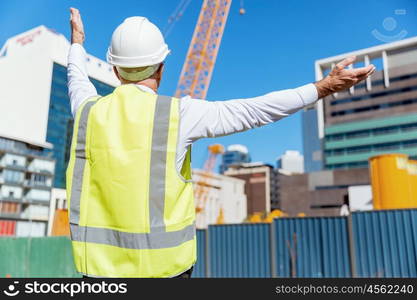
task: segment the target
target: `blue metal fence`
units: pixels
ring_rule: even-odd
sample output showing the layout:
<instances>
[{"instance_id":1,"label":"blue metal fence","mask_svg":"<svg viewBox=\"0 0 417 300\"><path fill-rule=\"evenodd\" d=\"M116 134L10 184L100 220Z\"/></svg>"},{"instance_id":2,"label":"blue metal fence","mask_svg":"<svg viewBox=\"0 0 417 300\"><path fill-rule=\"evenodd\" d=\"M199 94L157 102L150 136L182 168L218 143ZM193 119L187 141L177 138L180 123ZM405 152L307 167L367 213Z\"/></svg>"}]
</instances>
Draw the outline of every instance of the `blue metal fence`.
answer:
<instances>
[{"instance_id":1,"label":"blue metal fence","mask_svg":"<svg viewBox=\"0 0 417 300\"><path fill-rule=\"evenodd\" d=\"M375 211L354 213L349 217L282 218L275 219L272 224L250 224L212 225L206 230L197 230L198 258L195 267L193 277L417 277L417 209L403 210Z\"/></svg>"},{"instance_id":2,"label":"blue metal fence","mask_svg":"<svg viewBox=\"0 0 417 300\"><path fill-rule=\"evenodd\" d=\"M193 270L192 277L198 278L199 277L206 277L206 271L207 249L206 234L207 236L206 230L197 230L197 261L195 265Z\"/></svg>"},{"instance_id":3,"label":"blue metal fence","mask_svg":"<svg viewBox=\"0 0 417 300\"><path fill-rule=\"evenodd\" d=\"M270 234L270 228L269 224L241 224L237 225L225 225L209 226L208 232L209 236L209 273L210 277L271 277L271 263Z\"/></svg>"},{"instance_id":4,"label":"blue metal fence","mask_svg":"<svg viewBox=\"0 0 417 300\"><path fill-rule=\"evenodd\" d=\"M347 222L346 218L340 217L326 217L324 218L294 218L274 219L274 229L276 256L276 275L279 277L350 277L349 247L348 242Z\"/></svg>"},{"instance_id":5,"label":"blue metal fence","mask_svg":"<svg viewBox=\"0 0 417 300\"><path fill-rule=\"evenodd\" d=\"M417 277L417 210L393 210L391 211L377 211L356 213L352 215L352 223L354 239L356 273L357 277Z\"/></svg>"}]
</instances>

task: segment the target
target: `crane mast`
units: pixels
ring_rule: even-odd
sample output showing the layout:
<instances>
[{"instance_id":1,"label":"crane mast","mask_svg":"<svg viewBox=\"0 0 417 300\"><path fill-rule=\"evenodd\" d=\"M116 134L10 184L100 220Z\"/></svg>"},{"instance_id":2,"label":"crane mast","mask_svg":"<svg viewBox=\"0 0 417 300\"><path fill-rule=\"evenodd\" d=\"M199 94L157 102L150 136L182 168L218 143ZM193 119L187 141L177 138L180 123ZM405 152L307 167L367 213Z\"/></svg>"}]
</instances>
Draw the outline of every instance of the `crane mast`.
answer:
<instances>
[{"instance_id":1,"label":"crane mast","mask_svg":"<svg viewBox=\"0 0 417 300\"><path fill-rule=\"evenodd\" d=\"M174 97L181 97L187 95L199 99L205 99L207 93L217 56L230 8L232 0L204 0L200 13L187 54L181 73L176 92Z\"/></svg>"}]
</instances>

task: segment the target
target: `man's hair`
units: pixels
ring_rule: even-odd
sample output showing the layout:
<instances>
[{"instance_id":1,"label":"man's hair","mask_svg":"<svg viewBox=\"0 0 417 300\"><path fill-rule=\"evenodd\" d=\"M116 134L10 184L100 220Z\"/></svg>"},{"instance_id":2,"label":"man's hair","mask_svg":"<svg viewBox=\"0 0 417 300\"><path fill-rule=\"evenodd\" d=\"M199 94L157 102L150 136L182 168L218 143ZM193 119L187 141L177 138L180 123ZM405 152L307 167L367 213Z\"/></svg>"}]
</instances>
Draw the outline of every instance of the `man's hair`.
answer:
<instances>
[{"instance_id":1,"label":"man's hair","mask_svg":"<svg viewBox=\"0 0 417 300\"><path fill-rule=\"evenodd\" d=\"M160 63L155 65L150 66L140 67L134 68L116 67L120 77L128 81L136 82L144 80L150 78L157 71L161 64Z\"/></svg>"}]
</instances>

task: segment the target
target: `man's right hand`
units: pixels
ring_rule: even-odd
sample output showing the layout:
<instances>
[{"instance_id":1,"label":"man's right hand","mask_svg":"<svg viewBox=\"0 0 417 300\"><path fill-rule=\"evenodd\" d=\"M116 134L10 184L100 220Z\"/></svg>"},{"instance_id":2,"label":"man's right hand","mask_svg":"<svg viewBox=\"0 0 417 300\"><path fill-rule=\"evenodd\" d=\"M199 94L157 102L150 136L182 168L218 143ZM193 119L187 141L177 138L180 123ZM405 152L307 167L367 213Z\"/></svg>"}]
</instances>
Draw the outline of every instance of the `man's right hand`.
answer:
<instances>
[{"instance_id":1,"label":"man's right hand","mask_svg":"<svg viewBox=\"0 0 417 300\"><path fill-rule=\"evenodd\" d=\"M82 21L81 16L78 9L74 8L70 8L70 15L71 35L71 42L72 44L77 43L83 45L85 38L84 30Z\"/></svg>"},{"instance_id":2,"label":"man's right hand","mask_svg":"<svg viewBox=\"0 0 417 300\"><path fill-rule=\"evenodd\" d=\"M338 63L328 76L321 80L315 83L318 93L318 99L323 98L331 94L345 90L353 86L361 81L365 79L375 72L375 66L371 64L367 67L347 69L345 68L353 63L356 59L356 57L349 57Z\"/></svg>"}]
</instances>

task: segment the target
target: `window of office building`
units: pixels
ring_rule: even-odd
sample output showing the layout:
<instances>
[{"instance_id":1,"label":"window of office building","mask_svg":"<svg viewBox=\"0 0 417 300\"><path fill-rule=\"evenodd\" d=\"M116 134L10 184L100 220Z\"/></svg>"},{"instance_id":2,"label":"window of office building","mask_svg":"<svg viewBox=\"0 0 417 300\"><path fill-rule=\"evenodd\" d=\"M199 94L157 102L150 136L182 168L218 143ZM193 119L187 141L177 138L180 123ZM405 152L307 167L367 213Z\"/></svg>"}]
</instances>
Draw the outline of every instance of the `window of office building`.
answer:
<instances>
[{"instance_id":1,"label":"window of office building","mask_svg":"<svg viewBox=\"0 0 417 300\"><path fill-rule=\"evenodd\" d=\"M47 141L54 145L53 150L47 150L52 153L53 157L56 161L54 182L54 186L60 188L65 188L65 173L69 158L70 148L72 136L73 122L68 94L67 83L67 70L64 66L54 63L53 68L49 111L47 133ZM97 80L89 78L97 89L98 94L102 95L106 95L112 92L114 88Z\"/></svg>"}]
</instances>

